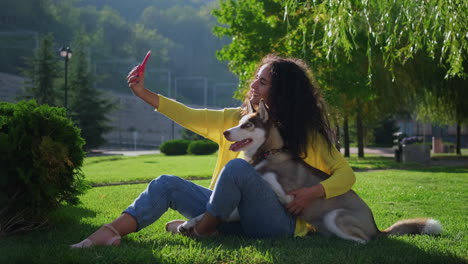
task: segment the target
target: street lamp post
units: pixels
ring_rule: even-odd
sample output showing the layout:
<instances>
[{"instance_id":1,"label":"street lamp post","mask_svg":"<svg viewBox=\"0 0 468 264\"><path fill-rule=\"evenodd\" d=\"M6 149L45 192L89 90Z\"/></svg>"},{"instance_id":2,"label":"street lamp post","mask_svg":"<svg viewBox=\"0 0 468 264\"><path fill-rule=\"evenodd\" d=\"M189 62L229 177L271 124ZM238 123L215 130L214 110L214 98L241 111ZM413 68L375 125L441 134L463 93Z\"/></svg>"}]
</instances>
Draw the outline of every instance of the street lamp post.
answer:
<instances>
[{"instance_id":1,"label":"street lamp post","mask_svg":"<svg viewBox=\"0 0 468 264\"><path fill-rule=\"evenodd\" d=\"M66 48L64 47L63 46L60 50L60 56L64 58L65 64L65 74L64 81L65 79L64 90L64 106L66 110L68 110L67 97L68 99L67 90L67 83L68 65L68 60L71 58L72 54L71 48L67 46Z\"/></svg>"}]
</instances>

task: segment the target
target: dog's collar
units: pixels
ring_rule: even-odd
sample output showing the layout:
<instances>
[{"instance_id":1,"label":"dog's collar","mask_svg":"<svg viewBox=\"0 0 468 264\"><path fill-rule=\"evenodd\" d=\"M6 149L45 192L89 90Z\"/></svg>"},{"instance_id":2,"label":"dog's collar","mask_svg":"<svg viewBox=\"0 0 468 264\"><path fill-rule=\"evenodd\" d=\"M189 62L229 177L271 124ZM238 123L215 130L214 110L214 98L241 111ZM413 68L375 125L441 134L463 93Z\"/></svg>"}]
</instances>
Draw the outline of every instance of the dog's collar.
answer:
<instances>
[{"instance_id":1,"label":"dog's collar","mask_svg":"<svg viewBox=\"0 0 468 264\"><path fill-rule=\"evenodd\" d=\"M257 153L252 157L252 165L256 165L268 157L268 156L273 155L278 153L287 151L287 149L286 148L282 148L280 149L273 149Z\"/></svg>"}]
</instances>

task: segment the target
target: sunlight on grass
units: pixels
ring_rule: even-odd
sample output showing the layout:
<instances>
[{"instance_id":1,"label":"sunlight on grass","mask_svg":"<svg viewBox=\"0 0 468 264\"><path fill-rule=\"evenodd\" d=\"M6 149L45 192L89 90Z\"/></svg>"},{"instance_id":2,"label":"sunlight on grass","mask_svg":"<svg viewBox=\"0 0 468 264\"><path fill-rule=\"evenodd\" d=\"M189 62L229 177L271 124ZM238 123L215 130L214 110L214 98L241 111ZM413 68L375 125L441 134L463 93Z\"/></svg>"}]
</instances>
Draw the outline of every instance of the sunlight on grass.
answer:
<instances>
[{"instance_id":1,"label":"sunlight on grass","mask_svg":"<svg viewBox=\"0 0 468 264\"><path fill-rule=\"evenodd\" d=\"M381 169L401 167L404 166L402 163L397 163L394 159L393 157L384 157L372 155L366 155L365 158L360 158L356 155L352 155L348 158L345 159L347 159L350 166L354 169Z\"/></svg>"},{"instance_id":2,"label":"sunlight on grass","mask_svg":"<svg viewBox=\"0 0 468 264\"><path fill-rule=\"evenodd\" d=\"M120 247L99 247L82 250L70 250L67 245L80 241L104 224L113 220L146 188L147 184L139 184L99 187L92 188L81 197L82 204L78 206L65 206L55 213L46 229L4 238L0 244L0 263L236 263L403 263L468 263L468 246L466 213L468 209L468 168L426 168L419 166L404 170L400 168L374 171L356 171L357 182L353 188L368 204L372 210L378 227L384 229L401 219L419 217L430 217L440 220L445 232L440 236L410 236L381 238L362 246L336 238L326 238L316 235L299 238L251 239L230 236L205 239L195 239L165 233L164 224L171 220L184 218L171 209L153 224L136 233L132 233L124 238ZM94 181L135 180L133 176L125 178L125 175L143 174L151 179L172 169L174 174L196 175L193 169L200 165L198 169L205 173L214 166L215 156L188 156L170 157L152 155L139 157L103 157L86 159L84 171ZM377 168L394 167L390 159L369 157L361 160L351 158L350 163L363 168ZM210 179L194 181L199 185L208 186ZM109 175L118 174L121 179L103 175L104 171ZM160 164L173 162L171 166L164 167Z\"/></svg>"},{"instance_id":3,"label":"sunlight on grass","mask_svg":"<svg viewBox=\"0 0 468 264\"><path fill-rule=\"evenodd\" d=\"M466 148L462 148L461 151L461 155L459 155L455 153L432 153L431 156L432 158L455 159L460 159L460 158L464 159L468 159L468 149Z\"/></svg>"},{"instance_id":4,"label":"sunlight on grass","mask_svg":"<svg viewBox=\"0 0 468 264\"><path fill-rule=\"evenodd\" d=\"M87 180L93 183L127 182L138 181L149 181L163 174L174 175L184 178L189 178L193 177L202 178L211 178L216 161L216 155L205 155L197 156L193 155L173 156L166 156L162 154L155 155L145 155L134 157L113 156L109 157L98 157L86 158L83 168L83 172Z\"/></svg>"}]
</instances>

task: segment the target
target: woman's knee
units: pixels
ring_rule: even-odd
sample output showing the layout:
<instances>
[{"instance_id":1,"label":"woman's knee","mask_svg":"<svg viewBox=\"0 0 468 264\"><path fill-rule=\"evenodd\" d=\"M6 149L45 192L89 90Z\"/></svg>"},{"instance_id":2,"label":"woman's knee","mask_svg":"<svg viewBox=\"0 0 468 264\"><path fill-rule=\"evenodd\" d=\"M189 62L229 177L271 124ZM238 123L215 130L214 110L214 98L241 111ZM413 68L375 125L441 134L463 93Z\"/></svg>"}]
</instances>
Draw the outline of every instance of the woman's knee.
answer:
<instances>
[{"instance_id":1,"label":"woman's knee","mask_svg":"<svg viewBox=\"0 0 468 264\"><path fill-rule=\"evenodd\" d=\"M179 177L171 175L161 175L149 183L148 189L152 190L157 189L166 189L176 187L180 185L183 180L184 179L179 178Z\"/></svg>"},{"instance_id":2,"label":"woman's knee","mask_svg":"<svg viewBox=\"0 0 468 264\"><path fill-rule=\"evenodd\" d=\"M236 158L237 159L230 160L225 166L222 173L221 172L222 177L229 177L235 180L236 182L241 181L245 178L246 179L253 176L251 174L256 173L255 170L250 163L242 159Z\"/></svg>"},{"instance_id":3,"label":"woman's knee","mask_svg":"<svg viewBox=\"0 0 468 264\"><path fill-rule=\"evenodd\" d=\"M231 160L225 165L225 169L232 170L237 170L241 171L249 169L252 169L252 165L245 160L243 159L237 158Z\"/></svg>"}]
</instances>

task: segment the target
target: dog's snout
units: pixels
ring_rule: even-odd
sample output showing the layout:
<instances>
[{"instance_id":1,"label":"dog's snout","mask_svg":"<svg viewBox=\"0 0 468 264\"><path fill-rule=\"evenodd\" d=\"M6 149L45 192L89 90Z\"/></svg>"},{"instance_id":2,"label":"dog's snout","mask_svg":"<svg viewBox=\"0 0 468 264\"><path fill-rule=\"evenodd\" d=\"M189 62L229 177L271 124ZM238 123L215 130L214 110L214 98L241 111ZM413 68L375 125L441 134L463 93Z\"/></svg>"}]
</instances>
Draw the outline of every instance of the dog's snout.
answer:
<instances>
[{"instance_id":1,"label":"dog's snout","mask_svg":"<svg viewBox=\"0 0 468 264\"><path fill-rule=\"evenodd\" d=\"M223 132L223 135L226 137L228 137L230 134L231 133L227 130Z\"/></svg>"}]
</instances>

